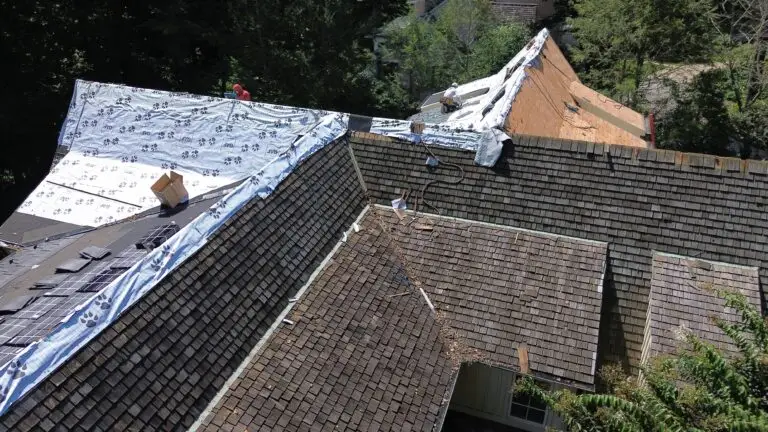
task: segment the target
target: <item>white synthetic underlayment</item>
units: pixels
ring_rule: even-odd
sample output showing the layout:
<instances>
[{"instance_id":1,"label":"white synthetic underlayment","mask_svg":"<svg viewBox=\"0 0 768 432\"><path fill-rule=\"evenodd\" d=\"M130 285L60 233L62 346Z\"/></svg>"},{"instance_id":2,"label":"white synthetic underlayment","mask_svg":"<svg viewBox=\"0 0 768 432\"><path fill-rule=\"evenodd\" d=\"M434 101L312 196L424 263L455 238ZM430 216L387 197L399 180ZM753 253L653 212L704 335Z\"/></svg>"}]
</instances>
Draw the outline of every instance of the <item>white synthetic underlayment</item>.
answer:
<instances>
[{"instance_id":1,"label":"white synthetic underlayment","mask_svg":"<svg viewBox=\"0 0 768 432\"><path fill-rule=\"evenodd\" d=\"M0 416L4 413L12 404L35 386L121 316L120 315L193 254L205 245L208 239L231 217L248 202L257 197L264 199L290 174L297 165L325 146L335 141L346 133L348 117L341 114L328 114L321 119L309 133L298 139L295 145L258 170L244 182L181 230L159 248L154 250L92 298L80 306L46 337L28 346L0 370Z\"/></svg>"},{"instance_id":2,"label":"white synthetic underlayment","mask_svg":"<svg viewBox=\"0 0 768 432\"><path fill-rule=\"evenodd\" d=\"M549 35L548 29L543 29L503 68L495 75L460 85L457 90L457 94L467 94L487 87L487 93L463 101L463 108L451 113L447 120L439 124L428 124L422 137L424 142L431 143L445 142L456 147L477 150L477 143L481 134L492 129L503 129L507 117L514 101L527 75L526 68L535 64ZM404 139L410 139L410 122L375 118L371 132L400 137Z\"/></svg>"},{"instance_id":3,"label":"white synthetic underlayment","mask_svg":"<svg viewBox=\"0 0 768 432\"><path fill-rule=\"evenodd\" d=\"M69 152L19 208L20 212L78 225L96 226L115 221L157 206L158 202L150 189L151 184L164 173L172 169L182 174L191 198L246 178L288 149L297 137L307 133L329 112L202 96L141 89L119 85L77 81L69 112L60 135L60 145L69 148Z\"/></svg>"},{"instance_id":4,"label":"white synthetic underlayment","mask_svg":"<svg viewBox=\"0 0 768 432\"><path fill-rule=\"evenodd\" d=\"M191 198L240 180L248 179L167 241L78 308L45 338L27 347L0 369L0 415L111 324L125 311L205 244L210 236L251 199L268 197L299 163L345 134L348 126L348 116L343 114L184 94L179 94L78 80L59 144L71 149L20 208L20 212L80 225L99 225L125 218L158 205L149 187L165 171L173 169L182 174ZM506 80L507 71L465 86L496 84L482 99L487 104L502 87L505 93L485 116L476 108L468 107L452 116L461 115L461 120L427 125L422 136L412 135L409 121L374 119L371 132L430 144L475 151L483 140L501 128L525 76L524 69L535 61L549 33L545 29L509 65L519 65ZM490 152L478 151L481 156Z\"/></svg>"}]
</instances>

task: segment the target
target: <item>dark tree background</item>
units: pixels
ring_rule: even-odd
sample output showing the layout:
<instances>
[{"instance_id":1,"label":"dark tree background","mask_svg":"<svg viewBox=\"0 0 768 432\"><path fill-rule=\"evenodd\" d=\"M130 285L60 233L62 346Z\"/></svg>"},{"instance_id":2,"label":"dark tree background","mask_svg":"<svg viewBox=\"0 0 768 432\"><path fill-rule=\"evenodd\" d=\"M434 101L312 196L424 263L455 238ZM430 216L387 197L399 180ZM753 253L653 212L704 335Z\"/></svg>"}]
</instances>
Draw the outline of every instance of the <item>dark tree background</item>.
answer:
<instances>
[{"instance_id":1,"label":"dark tree background","mask_svg":"<svg viewBox=\"0 0 768 432\"><path fill-rule=\"evenodd\" d=\"M0 0L0 46L5 77L2 81L0 120L3 148L0 158L0 221L4 220L23 200L47 172L53 159L59 131L77 78L157 89L209 94L221 93L234 79L244 83L255 100L360 113L376 114L377 98L370 54L371 36L380 26L407 12L406 0L292 0L236 0L230 1L172 0L135 2L98 0L85 4L68 0Z\"/></svg>"}]
</instances>

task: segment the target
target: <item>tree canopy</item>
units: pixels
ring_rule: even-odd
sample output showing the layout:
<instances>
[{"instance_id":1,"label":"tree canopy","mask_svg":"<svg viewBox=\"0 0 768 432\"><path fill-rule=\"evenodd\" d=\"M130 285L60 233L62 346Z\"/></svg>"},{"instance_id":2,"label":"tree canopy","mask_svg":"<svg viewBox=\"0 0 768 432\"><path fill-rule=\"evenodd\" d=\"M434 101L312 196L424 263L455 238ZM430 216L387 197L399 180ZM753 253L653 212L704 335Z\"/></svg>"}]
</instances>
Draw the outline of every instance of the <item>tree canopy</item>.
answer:
<instances>
[{"instance_id":1,"label":"tree canopy","mask_svg":"<svg viewBox=\"0 0 768 432\"><path fill-rule=\"evenodd\" d=\"M180 0L129 2L94 1L85 6L70 0L39 1L32 0L24 2L0 0L3 13L0 19L0 43L6 74L2 84L3 107L0 114L5 149L0 160L0 192L3 196L0 220L12 211L31 190L50 167L61 122L65 116L76 78L158 89L218 95L235 81L241 81L258 101L376 114L378 107L392 109L378 101L385 83L378 83L370 71L373 64L371 35L381 26L408 11L406 0L345 0L311 1L237 0L229 2L205 2L198 0Z\"/></svg>"},{"instance_id":2,"label":"tree canopy","mask_svg":"<svg viewBox=\"0 0 768 432\"><path fill-rule=\"evenodd\" d=\"M604 369L602 375L608 386L608 392L604 394L576 394L567 390L551 392L543 391L529 378L524 378L515 390L532 394L543 400L557 413L572 432L587 431L639 431L768 431L768 320L740 294L718 289L717 294L724 298L727 306L736 309L742 318L740 323L732 324L719 319L713 321L729 337L739 354L735 357L726 354L685 329L681 329L680 337L683 344L678 354L653 358L642 370L642 379L625 377L620 370L613 368Z\"/></svg>"},{"instance_id":3,"label":"tree canopy","mask_svg":"<svg viewBox=\"0 0 768 432\"><path fill-rule=\"evenodd\" d=\"M663 148L746 157L763 157L768 155L768 109L768 76L766 66L766 36L768 32L768 4L763 0L681 0L677 1L643 0L574 0L575 15L569 19L578 43L571 53L574 65L586 84L640 111L656 111L659 122L658 145ZM688 80L668 81L662 85L673 93L669 107L659 107L650 102L648 88L659 88L658 76L690 64L710 66L710 70Z\"/></svg>"},{"instance_id":4,"label":"tree canopy","mask_svg":"<svg viewBox=\"0 0 768 432\"><path fill-rule=\"evenodd\" d=\"M385 51L388 59L398 64L400 73L414 101L429 93L444 89L453 82L467 82L496 73L518 52L522 49L530 38L530 30L521 23L499 21L493 14L489 0L449 0L433 20L412 15L398 20L390 25L385 33Z\"/></svg>"}]
</instances>

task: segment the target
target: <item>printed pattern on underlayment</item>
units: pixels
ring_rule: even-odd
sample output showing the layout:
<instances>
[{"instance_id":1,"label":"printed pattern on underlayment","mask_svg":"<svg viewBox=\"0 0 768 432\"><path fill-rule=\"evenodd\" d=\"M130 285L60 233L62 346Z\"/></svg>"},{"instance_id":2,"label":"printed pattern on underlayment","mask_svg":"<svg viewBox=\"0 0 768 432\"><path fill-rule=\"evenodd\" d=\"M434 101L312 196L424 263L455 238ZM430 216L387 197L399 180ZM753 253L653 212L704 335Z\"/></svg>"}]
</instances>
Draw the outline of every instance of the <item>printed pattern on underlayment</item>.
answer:
<instances>
[{"instance_id":1,"label":"printed pattern on underlayment","mask_svg":"<svg viewBox=\"0 0 768 432\"><path fill-rule=\"evenodd\" d=\"M59 139L59 144L70 150L21 206L19 212L83 226L96 226L122 219L160 205L149 187L164 173L173 170L184 176L184 183L191 198L247 178L291 147L299 136L317 134L315 128L325 116L337 114L326 111L287 107L206 96L167 92L78 80Z\"/></svg>"},{"instance_id":2,"label":"printed pattern on underlayment","mask_svg":"<svg viewBox=\"0 0 768 432\"><path fill-rule=\"evenodd\" d=\"M79 306L68 316L45 338L26 347L7 364L0 368L0 415L4 414L12 404L23 396L112 323L127 309L156 286L160 281L206 244L209 238L230 218L251 199L268 197L277 187L300 163L325 146L331 144L346 133L349 118L342 114L330 114L324 116L303 134L295 133L291 141L295 142L262 168L254 170L255 174L173 236L160 247L153 250L140 261L93 297Z\"/></svg>"}]
</instances>

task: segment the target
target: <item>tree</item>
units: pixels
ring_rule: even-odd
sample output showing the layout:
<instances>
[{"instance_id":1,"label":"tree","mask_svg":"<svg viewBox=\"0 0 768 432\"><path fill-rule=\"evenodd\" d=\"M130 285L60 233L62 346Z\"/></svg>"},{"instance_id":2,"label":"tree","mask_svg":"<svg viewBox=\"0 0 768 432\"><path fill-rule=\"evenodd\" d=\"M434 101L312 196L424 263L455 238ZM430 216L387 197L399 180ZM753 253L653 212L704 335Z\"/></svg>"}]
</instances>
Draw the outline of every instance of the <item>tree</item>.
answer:
<instances>
[{"instance_id":1,"label":"tree","mask_svg":"<svg viewBox=\"0 0 768 432\"><path fill-rule=\"evenodd\" d=\"M643 368L643 380L625 377L615 369L605 369L602 376L608 384L609 394L575 394L569 391L546 392L536 386L529 377L521 380L516 391L527 392L543 400L560 416L571 431L724 431L728 430L749 431L768 431L768 320L740 294L721 290L714 290L726 300L726 305L740 312L741 324L732 324L716 319L715 323L733 342L740 354L734 359L689 332L681 331L681 337L687 345L677 355L659 357Z\"/></svg>"},{"instance_id":2,"label":"tree","mask_svg":"<svg viewBox=\"0 0 768 432\"><path fill-rule=\"evenodd\" d=\"M466 73L461 78L464 82L490 75L499 71L524 47L531 37L530 31L525 27L516 23L511 23L498 26L490 29L477 41L469 57L469 67Z\"/></svg>"},{"instance_id":3,"label":"tree","mask_svg":"<svg viewBox=\"0 0 768 432\"><path fill-rule=\"evenodd\" d=\"M456 75L466 75L471 67L470 63L472 54L476 45L495 24L489 0L449 0L439 15L436 22L437 29L448 39L455 53L448 59L451 63L451 67Z\"/></svg>"},{"instance_id":4,"label":"tree","mask_svg":"<svg viewBox=\"0 0 768 432\"><path fill-rule=\"evenodd\" d=\"M371 55L372 36L381 26L407 11L406 0L330 0L322 2L303 0L288 2L253 0L244 0L240 19L235 23L241 49L235 56L243 68L241 79L246 83L255 99L282 104L366 113L374 102L370 89L371 83L364 76L373 63Z\"/></svg>"},{"instance_id":5,"label":"tree","mask_svg":"<svg viewBox=\"0 0 768 432\"><path fill-rule=\"evenodd\" d=\"M449 0L434 22L411 15L392 23L386 31L385 51L387 56L398 63L413 100L418 100L426 94L446 88L452 81L467 82L496 73L524 47L530 37L530 31L523 24L515 22L502 23L494 19L489 0Z\"/></svg>"},{"instance_id":6,"label":"tree","mask_svg":"<svg viewBox=\"0 0 768 432\"><path fill-rule=\"evenodd\" d=\"M725 90L727 79L725 70L720 69L714 69L700 73L689 85L681 85L671 82L667 84L672 90L672 95L674 102L674 109L659 120L657 130L660 147L675 150L700 152L728 156L732 151L729 147L730 138L734 131L726 105Z\"/></svg>"},{"instance_id":7,"label":"tree","mask_svg":"<svg viewBox=\"0 0 768 432\"><path fill-rule=\"evenodd\" d=\"M672 59L683 61L706 58L711 51L716 32L712 25L713 7L710 0L681 0L675 1L653 0L577 0L574 5L577 16L568 21L572 24L578 44L572 53L576 66L584 70L583 78L590 86L607 93L616 99L638 106L637 91L649 68L648 61L661 61Z\"/></svg>"},{"instance_id":8,"label":"tree","mask_svg":"<svg viewBox=\"0 0 768 432\"><path fill-rule=\"evenodd\" d=\"M0 96L6 102L0 112L0 125L6 145L0 160L1 221L15 209L46 173L51 164L61 123L67 110L75 79L80 78L157 89L220 95L228 81L242 80L249 88L255 100L376 115L381 89L372 75L371 36L375 30L407 10L406 0L339 0L317 1L237 0L213 3L197 0L119 2L98 0L83 7L71 0L41 1L0 1L3 13L0 17L0 53L7 67Z\"/></svg>"},{"instance_id":9,"label":"tree","mask_svg":"<svg viewBox=\"0 0 768 432\"><path fill-rule=\"evenodd\" d=\"M424 91L442 87L452 79L451 60L455 55L455 50L446 37L435 25L419 18L412 14L406 18L404 23L395 23L386 30L386 40L385 50L391 58L398 62L400 70L408 84L408 90L414 100L421 98Z\"/></svg>"}]
</instances>

